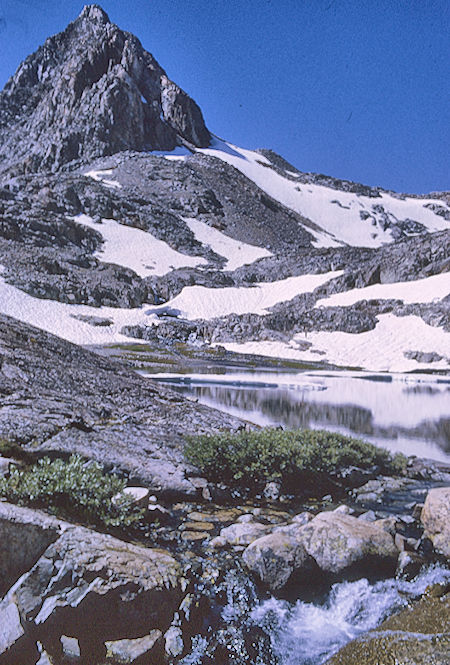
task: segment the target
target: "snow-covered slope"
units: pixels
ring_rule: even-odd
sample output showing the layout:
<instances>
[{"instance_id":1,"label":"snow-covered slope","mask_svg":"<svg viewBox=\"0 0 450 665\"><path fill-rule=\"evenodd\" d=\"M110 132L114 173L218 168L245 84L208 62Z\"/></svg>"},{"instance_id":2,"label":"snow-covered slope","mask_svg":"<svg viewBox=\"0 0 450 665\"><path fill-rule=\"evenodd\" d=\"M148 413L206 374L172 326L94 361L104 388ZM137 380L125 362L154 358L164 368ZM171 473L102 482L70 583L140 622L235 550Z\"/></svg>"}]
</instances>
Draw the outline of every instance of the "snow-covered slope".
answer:
<instances>
[{"instance_id":1,"label":"snow-covered slope","mask_svg":"<svg viewBox=\"0 0 450 665\"><path fill-rule=\"evenodd\" d=\"M306 361L316 361L321 360L345 367L360 367L371 371L404 372L422 369L430 369L430 364L409 358L404 354L410 352L435 353L443 357L432 365L432 369L448 369L450 352L450 334L439 328L429 326L418 316L397 317L391 314L379 315L379 322L373 330L357 334L352 334L338 331L332 332L321 331L296 335L290 343L272 342L223 343L222 346L232 351ZM305 343L311 344L308 349L304 349Z\"/></svg>"},{"instance_id":2,"label":"snow-covered slope","mask_svg":"<svg viewBox=\"0 0 450 665\"><path fill-rule=\"evenodd\" d=\"M360 301L364 300L381 299L379 300L395 299L402 300L405 304L412 303L430 303L437 302L450 294L450 273L445 273L418 280L404 282L381 284L375 284L364 288L354 289L339 293L334 294L326 298L317 301L315 306L350 306Z\"/></svg>"},{"instance_id":3,"label":"snow-covered slope","mask_svg":"<svg viewBox=\"0 0 450 665\"><path fill-rule=\"evenodd\" d=\"M342 244L365 247L376 247L394 240L392 232L396 225L404 223L408 228L408 220L421 224L430 232L449 229L450 223L436 213L426 205L436 205L436 199L426 199L410 197L398 198L386 192L380 192L380 196L375 198L350 192L340 191L322 185L296 182L296 173L285 171L289 177L285 177L273 169L270 161L258 152L243 149L215 138L210 147L199 151L218 158L235 167L273 198L317 225L322 231L307 228L316 238L315 247L330 247ZM440 206L449 209L445 202L439 201Z\"/></svg>"},{"instance_id":4,"label":"snow-covered slope","mask_svg":"<svg viewBox=\"0 0 450 665\"><path fill-rule=\"evenodd\" d=\"M0 313L7 315L56 335L76 344L83 345L117 343L131 341L119 331L124 325L142 325L147 324L153 319L145 313L149 306L144 305L138 308L131 309L108 307L95 307L84 305L62 303L47 299L36 298L13 286L6 283L0 273ZM89 323L92 317L104 319L103 325ZM77 317L86 317L84 320Z\"/></svg>"},{"instance_id":5,"label":"snow-covered slope","mask_svg":"<svg viewBox=\"0 0 450 665\"><path fill-rule=\"evenodd\" d=\"M185 219L186 222L198 241L210 247L217 254L227 259L227 263L224 267L225 270L233 271L242 266L250 264L259 259L272 254L266 249L238 241L228 236L216 229L197 219Z\"/></svg>"},{"instance_id":6,"label":"snow-covered slope","mask_svg":"<svg viewBox=\"0 0 450 665\"><path fill-rule=\"evenodd\" d=\"M282 302L289 301L297 295L310 292L334 278L342 274L342 270L321 274L297 276L273 282L267 282L256 284L251 287L239 287L209 288L201 286L193 286L185 287L180 294L159 309L169 308L180 311L182 317L192 320L199 319L210 319L231 314L243 314L247 313L266 314L268 308ZM151 310L157 312L158 307Z\"/></svg>"},{"instance_id":7,"label":"snow-covered slope","mask_svg":"<svg viewBox=\"0 0 450 665\"><path fill-rule=\"evenodd\" d=\"M132 269L141 277L164 275L174 269L184 267L194 267L204 265L208 262L203 257L194 257L183 254L173 249L165 242L156 238L149 232L122 224L112 219L103 219L101 223L97 223L89 216L82 214L74 218L76 222L92 228L99 232L103 237L103 245L96 255L101 261L116 264Z\"/></svg>"}]
</instances>

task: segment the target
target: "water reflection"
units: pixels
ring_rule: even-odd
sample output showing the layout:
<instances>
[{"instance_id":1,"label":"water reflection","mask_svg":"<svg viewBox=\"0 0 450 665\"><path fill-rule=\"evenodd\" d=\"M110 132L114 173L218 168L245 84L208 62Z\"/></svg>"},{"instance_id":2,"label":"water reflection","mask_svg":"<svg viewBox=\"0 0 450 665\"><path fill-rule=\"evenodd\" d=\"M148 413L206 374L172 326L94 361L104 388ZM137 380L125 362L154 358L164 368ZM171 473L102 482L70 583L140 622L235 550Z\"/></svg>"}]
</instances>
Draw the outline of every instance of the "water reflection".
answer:
<instances>
[{"instance_id":1,"label":"water reflection","mask_svg":"<svg viewBox=\"0 0 450 665\"><path fill-rule=\"evenodd\" d=\"M401 376L380 376L313 373L287 374L238 372L234 369L225 375L208 375L174 376L166 378L176 390L197 398L200 402L261 425L282 425L289 428L326 428L358 436L393 450L450 462L450 382L444 378L405 375Z\"/></svg>"}]
</instances>

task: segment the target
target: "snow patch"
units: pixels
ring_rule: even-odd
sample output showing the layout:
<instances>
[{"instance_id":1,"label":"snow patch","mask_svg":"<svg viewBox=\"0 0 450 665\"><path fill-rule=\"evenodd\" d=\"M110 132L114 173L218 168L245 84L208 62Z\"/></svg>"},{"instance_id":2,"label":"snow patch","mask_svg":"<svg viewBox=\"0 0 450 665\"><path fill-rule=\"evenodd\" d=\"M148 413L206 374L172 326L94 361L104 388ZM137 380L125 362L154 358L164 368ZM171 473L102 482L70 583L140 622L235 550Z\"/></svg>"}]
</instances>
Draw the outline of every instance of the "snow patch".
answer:
<instances>
[{"instance_id":1,"label":"snow patch","mask_svg":"<svg viewBox=\"0 0 450 665\"><path fill-rule=\"evenodd\" d=\"M92 228L101 233L104 241L102 248L94 254L100 261L120 265L131 269L143 278L152 275L159 276L164 275L176 268L194 267L208 263L203 257L185 255L173 249L165 242L154 237L151 233L132 227L123 225L112 219L103 219L101 224L97 223L89 216L81 214L73 218L76 222Z\"/></svg>"},{"instance_id":2,"label":"snow patch","mask_svg":"<svg viewBox=\"0 0 450 665\"><path fill-rule=\"evenodd\" d=\"M288 343L274 342L248 342L243 344L229 343L220 343L223 347L236 352L307 361L324 361L344 367L360 367L370 371L406 372L421 369L449 369L450 333L445 332L442 328L436 328L428 325L418 316L397 317L392 314L378 315L379 322L373 330L356 334L347 333L339 331L331 332L320 331L308 333L298 334ZM434 352L444 357L441 361L430 364L408 359L403 354L408 351ZM311 346L305 351L297 345L302 342L310 342Z\"/></svg>"},{"instance_id":3,"label":"snow patch","mask_svg":"<svg viewBox=\"0 0 450 665\"><path fill-rule=\"evenodd\" d=\"M34 297L7 283L0 277L0 312L79 345L129 342L130 338L120 333L121 328L126 325L148 325L157 322L155 317L149 317L146 313L148 305L144 305L139 308L127 309L108 307L96 307L84 305L73 305ZM79 315L100 317L110 319L113 323L109 326L94 326L84 321L73 318ZM139 343L140 339L132 341Z\"/></svg>"},{"instance_id":4,"label":"snow patch","mask_svg":"<svg viewBox=\"0 0 450 665\"><path fill-rule=\"evenodd\" d=\"M210 319L231 314L243 314L247 313L266 314L268 309L278 303L290 300L300 294L312 292L318 287L341 275L344 271L335 271L322 274L306 275L291 277L279 281L264 283L257 283L251 287L233 287L211 288L200 286L187 286L173 299L161 307L168 307L179 310L184 318L192 320L199 319ZM151 310L156 312L158 307Z\"/></svg>"},{"instance_id":5,"label":"snow patch","mask_svg":"<svg viewBox=\"0 0 450 665\"><path fill-rule=\"evenodd\" d=\"M381 284L376 284L362 288L352 289L348 291L334 294L326 298L321 299L317 301L316 306L350 306L362 300L381 299L395 299L402 300L405 304L412 303L428 303L437 302L448 295L450 292L450 273L444 273L413 281Z\"/></svg>"},{"instance_id":6,"label":"snow patch","mask_svg":"<svg viewBox=\"0 0 450 665\"><path fill-rule=\"evenodd\" d=\"M96 181L101 183L110 188L114 189L114 188L118 189L123 186L116 180L111 180L104 177L113 174L113 169L108 169L106 170L92 170L84 173L85 177L90 177Z\"/></svg>"},{"instance_id":7,"label":"snow patch","mask_svg":"<svg viewBox=\"0 0 450 665\"><path fill-rule=\"evenodd\" d=\"M217 254L228 260L223 270L233 271L242 266L250 264L261 258L267 257L273 255L266 249L241 242L230 237L218 230L197 219L185 219L188 226L194 234L196 239L203 244L207 245Z\"/></svg>"}]
</instances>

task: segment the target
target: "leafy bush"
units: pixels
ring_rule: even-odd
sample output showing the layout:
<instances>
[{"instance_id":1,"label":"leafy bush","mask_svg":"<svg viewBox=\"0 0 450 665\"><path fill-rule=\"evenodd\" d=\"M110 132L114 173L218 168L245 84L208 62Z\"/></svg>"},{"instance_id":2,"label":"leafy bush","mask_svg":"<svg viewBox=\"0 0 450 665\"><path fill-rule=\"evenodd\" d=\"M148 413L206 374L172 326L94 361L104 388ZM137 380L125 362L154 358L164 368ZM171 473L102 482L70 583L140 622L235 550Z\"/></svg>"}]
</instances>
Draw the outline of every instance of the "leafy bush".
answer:
<instances>
[{"instance_id":1,"label":"leafy bush","mask_svg":"<svg viewBox=\"0 0 450 665\"><path fill-rule=\"evenodd\" d=\"M185 453L188 460L196 466L213 482L221 481L231 486L244 484L249 487L257 487L269 481L277 480L289 485L305 476L338 475L340 471L349 466L354 466L367 469L377 465L383 473L398 473L407 462L403 455L393 456L386 450L365 442L336 433L320 430L304 430L286 431L268 428L256 431L193 436L188 437Z\"/></svg>"},{"instance_id":2,"label":"leafy bush","mask_svg":"<svg viewBox=\"0 0 450 665\"><path fill-rule=\"evenodd\" d=\"M0 478L0 494L9 501L17 504L46 508L55 513L63 513L112 527L126 527L141 519L143 512L133 506L131 498L122 492L127 484L116 475L106 475L101 465L93 461L85 462L80 456L74 455L67 461L57 459L52 461L48 458L42 458L33 466L24 470L16 469L12 470L8 478ZM111 499L119 494L116 501Z\"/></svg>"}]
</instances>

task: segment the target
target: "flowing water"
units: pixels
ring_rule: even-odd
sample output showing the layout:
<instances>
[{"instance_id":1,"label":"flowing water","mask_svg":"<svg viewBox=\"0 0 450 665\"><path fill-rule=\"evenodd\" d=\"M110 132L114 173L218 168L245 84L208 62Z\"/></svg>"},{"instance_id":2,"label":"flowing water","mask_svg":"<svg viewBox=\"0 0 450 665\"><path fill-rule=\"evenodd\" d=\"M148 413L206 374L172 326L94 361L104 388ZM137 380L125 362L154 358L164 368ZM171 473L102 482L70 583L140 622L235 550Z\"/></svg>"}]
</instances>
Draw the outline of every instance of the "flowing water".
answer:
<instances>
[{"instance_id":1,"label":"flowing water","mask_svg":"<svg viewBox=\"0 0 450 665\"><path fill-rule=\"evenodd\" d=\"M157 380L170 383L173 388L198 399L200 403L209 405L260 425L282 425L289 428L324 428L359 437L397 452L450 462L450 378L443 376L400 374L396 375L342 372L308 371L295 373L276 371L255 371L221 368L221 373L175 374L148 375Z\"/></svg>"},{"instance_id":2,"label":"flowing water","mask_svg":"<svg viewBox=\"0 0 450 665\"><path fill-rule=\"evenodd\" d=\"M321 665L349 641L374 628L393 613L407 607L410 602L423 594L428 586L439 583L444 584L450 582L450 570L436 565L425 570L413 580L391 579L371 583L366 579L334 584L324 602L316 603L299 601L292 603L271 597L260 602L251 591L243 603L244 584L236 598L235 585L231 581L227 598L227 603L222 610L222 618L227 628L225 632L231 655L229 662L238 665ZM213 635L207 633L194 638L191 652L182 661L182 665L220 665L216 657L208 655ZM257 628L268 636L269 645L262 654L250 656L242 653L243 635Z\"/></svg>"}]
</instances>

